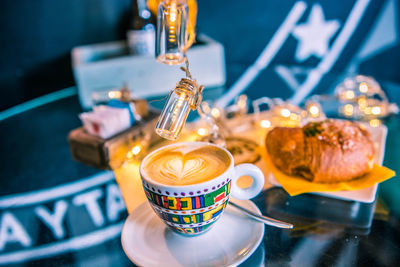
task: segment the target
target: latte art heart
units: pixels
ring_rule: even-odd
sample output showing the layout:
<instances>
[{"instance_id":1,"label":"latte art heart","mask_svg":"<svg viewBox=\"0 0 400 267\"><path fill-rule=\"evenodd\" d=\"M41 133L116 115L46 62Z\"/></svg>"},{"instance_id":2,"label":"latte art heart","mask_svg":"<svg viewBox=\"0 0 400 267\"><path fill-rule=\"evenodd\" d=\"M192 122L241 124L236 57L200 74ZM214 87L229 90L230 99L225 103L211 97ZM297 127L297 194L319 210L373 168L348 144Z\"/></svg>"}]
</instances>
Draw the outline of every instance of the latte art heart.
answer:
<instances>
[{"instance_id":1,"label":"latte art heart","mask_svg":"<svg viewBox=\"0 0 400 267\"><path fill-rule=\"evenodd\" d=\"M231 160L227 153L220 149L214 146L206 145L200 145L170 146L158 151L149 157L143 165L143 170L146 175L156 182L168 185L189 185L203 182L217 177L226 171L230 167Z\"/></svg>"},{"instance_id":2,"label":"latte art heart","mask_svg":"<svg viewBox=\"0 0 400 267\"><path fill-rule=\"evenodd\" d=\"M161 173L166 176L173 177L179 180L184 178L185 177L190 177L195 174L200 174L200 172L204 171L206 167L205 161L204 160L200 158L184 160L183 158L174 158L166 162L163 169L161 169Z\"/></svg>"}]
</instances>

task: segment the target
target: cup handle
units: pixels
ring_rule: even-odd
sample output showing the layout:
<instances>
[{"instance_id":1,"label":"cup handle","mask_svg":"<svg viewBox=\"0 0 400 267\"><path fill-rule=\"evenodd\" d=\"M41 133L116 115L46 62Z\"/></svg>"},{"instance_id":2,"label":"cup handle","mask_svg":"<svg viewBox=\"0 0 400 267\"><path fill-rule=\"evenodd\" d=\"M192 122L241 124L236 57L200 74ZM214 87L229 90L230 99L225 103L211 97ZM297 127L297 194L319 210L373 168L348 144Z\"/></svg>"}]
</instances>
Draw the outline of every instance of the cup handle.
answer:
<instances>
[{"instance_id":1,"label":"cup handle","mask_svg":"<svg viewBox=\"0 0 400 267\"><path fill-rule=\"evenodd\" d=\"M234 172L231 185L231 195L235 198L243 200L251 199L257 195L262 191L264 184L265 180L264 176L262 172L259 168L252 164L243 163L245 164L240 164L234 167ZM240 177L245 175L252 177L253 181L250 187L246 188L242 188L237 185L237 181Z\"/></svg>"}]
</instances>

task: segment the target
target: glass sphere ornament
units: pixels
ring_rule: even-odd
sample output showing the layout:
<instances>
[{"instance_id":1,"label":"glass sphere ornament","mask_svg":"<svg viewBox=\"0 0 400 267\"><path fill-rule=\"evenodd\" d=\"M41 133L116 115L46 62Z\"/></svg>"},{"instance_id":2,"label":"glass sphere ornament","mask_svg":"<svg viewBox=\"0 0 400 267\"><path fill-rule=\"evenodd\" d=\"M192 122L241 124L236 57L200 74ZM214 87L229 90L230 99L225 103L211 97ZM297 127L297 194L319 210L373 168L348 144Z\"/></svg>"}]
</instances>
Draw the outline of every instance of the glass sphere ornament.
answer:
<instances>
[{"instance_id":1,"label":"glass sphere ornament","mask_svg":"<svg viewBox=\"0 0 400 267\"><path fill-rule=\"evenodd\" d=\"M339 114L349 118L367 120L375 118L382 118L392 114L398 113L399 109L397 105L389 102L385 93L379 84L374 78L362 75L357 75L346 78L335 87L335 95L339 102Z\"/></svg>"}]
</instances>

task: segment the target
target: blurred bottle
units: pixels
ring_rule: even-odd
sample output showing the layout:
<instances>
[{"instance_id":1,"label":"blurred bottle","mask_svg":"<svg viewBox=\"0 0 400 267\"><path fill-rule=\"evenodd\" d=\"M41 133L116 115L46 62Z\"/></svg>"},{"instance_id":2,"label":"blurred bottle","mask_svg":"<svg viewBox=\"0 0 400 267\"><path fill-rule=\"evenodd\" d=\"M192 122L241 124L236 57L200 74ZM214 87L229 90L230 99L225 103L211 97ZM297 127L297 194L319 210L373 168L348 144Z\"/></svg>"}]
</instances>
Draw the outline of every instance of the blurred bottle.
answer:
<instances>
[{"instance_id":1,"label":"blurred bottle","mask_svg":"<svg viewBox=\"0 0 400 267\"><path fill-rule=\"evenodd\" d=\"M129 49L132 54L141 55L145 55L154 56L155 50L155 20L152 14L147 7L146 0L132 0L132 12L130 26L127 32L127 38Z\"/></svg>"}]
</instances>

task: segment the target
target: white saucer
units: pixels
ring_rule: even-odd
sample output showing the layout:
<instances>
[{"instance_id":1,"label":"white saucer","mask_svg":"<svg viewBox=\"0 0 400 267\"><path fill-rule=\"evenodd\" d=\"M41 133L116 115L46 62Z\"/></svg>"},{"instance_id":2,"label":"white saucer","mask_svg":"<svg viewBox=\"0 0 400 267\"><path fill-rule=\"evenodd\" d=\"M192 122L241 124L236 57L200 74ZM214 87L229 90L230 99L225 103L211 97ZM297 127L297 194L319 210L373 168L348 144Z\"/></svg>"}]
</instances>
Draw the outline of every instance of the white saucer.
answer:
<instances>
[{"instance_id":1,"label":"white saucer","mask_svg":"<svg viewBox=\"0 0 400 267\"><path fill-rule=\"evenodd\" d=\"M256 250L263 238L264 234L264 224L251 219L236 209L228 205L221 217L209 231L201 235L193 237L185 237L178 234L169 229L154 212L147 201L133 211L127 219L123 227L121 237L122 245L125 252L131 261L140 266L227 266L238 265L247 259ZM255 204L248 200L231 200L261 215L261 213Z\"/></svg>"}]
</instances>

